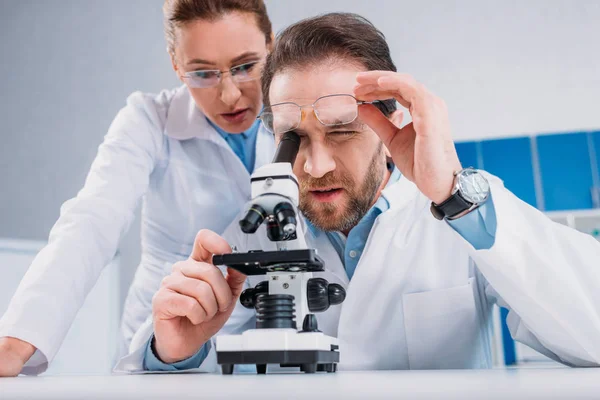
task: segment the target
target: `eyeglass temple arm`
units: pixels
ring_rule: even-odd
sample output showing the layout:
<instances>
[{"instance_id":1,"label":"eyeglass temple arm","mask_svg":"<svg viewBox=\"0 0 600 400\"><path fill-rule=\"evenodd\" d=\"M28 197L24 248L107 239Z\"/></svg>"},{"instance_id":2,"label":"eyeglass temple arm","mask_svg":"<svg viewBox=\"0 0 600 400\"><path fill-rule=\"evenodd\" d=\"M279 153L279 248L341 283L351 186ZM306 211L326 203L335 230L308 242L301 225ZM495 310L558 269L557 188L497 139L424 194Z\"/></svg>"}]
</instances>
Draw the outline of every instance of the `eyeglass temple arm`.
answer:
<instances>
[{"instance_id":1,"label":"eyeglass temple arm","mask_svg":"<svg viewBox=\"0 0 600 400\"><path fill-rule=\"evenodd\" d=\"M367 101L363 101L357 100L357 105L370 104L378 103L382 102L381 100Z\"/></svg>"}]
</instances>

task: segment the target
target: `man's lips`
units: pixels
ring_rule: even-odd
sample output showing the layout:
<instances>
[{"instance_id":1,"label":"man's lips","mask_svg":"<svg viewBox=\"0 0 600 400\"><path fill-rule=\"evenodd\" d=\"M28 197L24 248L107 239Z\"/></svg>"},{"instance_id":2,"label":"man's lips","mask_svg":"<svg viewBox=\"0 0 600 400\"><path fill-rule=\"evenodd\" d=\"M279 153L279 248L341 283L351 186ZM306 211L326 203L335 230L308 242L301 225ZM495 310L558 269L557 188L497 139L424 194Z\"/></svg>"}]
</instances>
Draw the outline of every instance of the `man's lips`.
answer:
<instances>
[{"instance_id":1,"label":"man's lips","mask_svg":"<svg viewBox=\"0 0 600 400\"><path fill-rule=\"evenodd\" d=\"M324 188L313 189L309 190L310 195L317 201L325 202L329 202L333 201L337 199L342 195L343 189L338 187L328 187Z\"/></svg>"}]
</instances>

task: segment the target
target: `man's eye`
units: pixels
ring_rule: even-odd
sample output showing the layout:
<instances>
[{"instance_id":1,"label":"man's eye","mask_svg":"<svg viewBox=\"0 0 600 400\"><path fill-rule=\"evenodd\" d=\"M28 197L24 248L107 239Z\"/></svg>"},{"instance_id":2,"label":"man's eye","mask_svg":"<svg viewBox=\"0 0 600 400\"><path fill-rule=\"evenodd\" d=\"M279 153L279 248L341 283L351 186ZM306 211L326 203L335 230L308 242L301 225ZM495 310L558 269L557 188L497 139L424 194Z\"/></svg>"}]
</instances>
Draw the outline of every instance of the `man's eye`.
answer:
<instances>
[{"instance_id":1,"label":"man's eye","mask_svg":"<svg viewBox=\"0 0 600 400\"><path fill-rule=\"evenodd\" d=\"M353 135L359 132L353 131L333 131L335 132L331 132L328 134L333 135L348 136Z\"/></svg>"}]
</instances>

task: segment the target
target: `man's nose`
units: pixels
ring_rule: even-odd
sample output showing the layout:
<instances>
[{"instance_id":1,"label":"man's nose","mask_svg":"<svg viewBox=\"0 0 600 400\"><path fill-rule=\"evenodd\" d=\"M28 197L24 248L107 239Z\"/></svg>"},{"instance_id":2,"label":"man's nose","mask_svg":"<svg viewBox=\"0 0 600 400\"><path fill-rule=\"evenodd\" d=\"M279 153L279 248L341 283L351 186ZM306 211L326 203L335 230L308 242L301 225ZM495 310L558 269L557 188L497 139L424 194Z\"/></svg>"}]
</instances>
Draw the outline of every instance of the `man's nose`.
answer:
<instances>
[{"instance_id":1,"label":"man's nose","mask_svg":"<svg viewBox=\"0 0 600 400\"><path fill-rule=\"evenodd\" d=\"M336 164L332 153L332 149L324 143L319 141L310 144L307 157L304 166L304 172L315 178L320 178L330 172L335 170Z\"/></svg>"},{"instance_id":2,"label":"man's nose","mask_svg":"<svg viewBox=\"0 0 600 400\"><path fill-rule=\"evenodd\" d=\"M230 75L227 74L223 76L220 84L221 88L220 98L223 103L229 106L234 106L241 97L241 91L235 83Z\"/></svg>"}]
</instances>

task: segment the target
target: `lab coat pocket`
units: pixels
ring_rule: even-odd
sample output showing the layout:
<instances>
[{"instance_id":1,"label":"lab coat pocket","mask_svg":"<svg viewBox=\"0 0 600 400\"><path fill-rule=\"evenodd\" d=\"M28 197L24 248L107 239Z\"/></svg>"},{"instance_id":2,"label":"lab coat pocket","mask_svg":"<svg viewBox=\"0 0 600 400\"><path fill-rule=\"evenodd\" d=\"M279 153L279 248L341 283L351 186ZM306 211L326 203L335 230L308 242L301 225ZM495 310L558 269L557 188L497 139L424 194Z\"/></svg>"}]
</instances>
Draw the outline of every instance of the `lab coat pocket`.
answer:
<instances>
[{"instance_id":1,"label":"lab coat pocket","mask_svg":"<svg viewBox=\"0 0 600 400\"><path fill-rule=\"evenodd\" d=\"M405 326L409 365L411 369L453 369L480 368L484 367L481 356L481 325L476 305L474 287L475 283L474 279L470 278L468 284L450 288L416 293L404 294L403 299L404 321Z\"/></svg>"}]
</instances>

